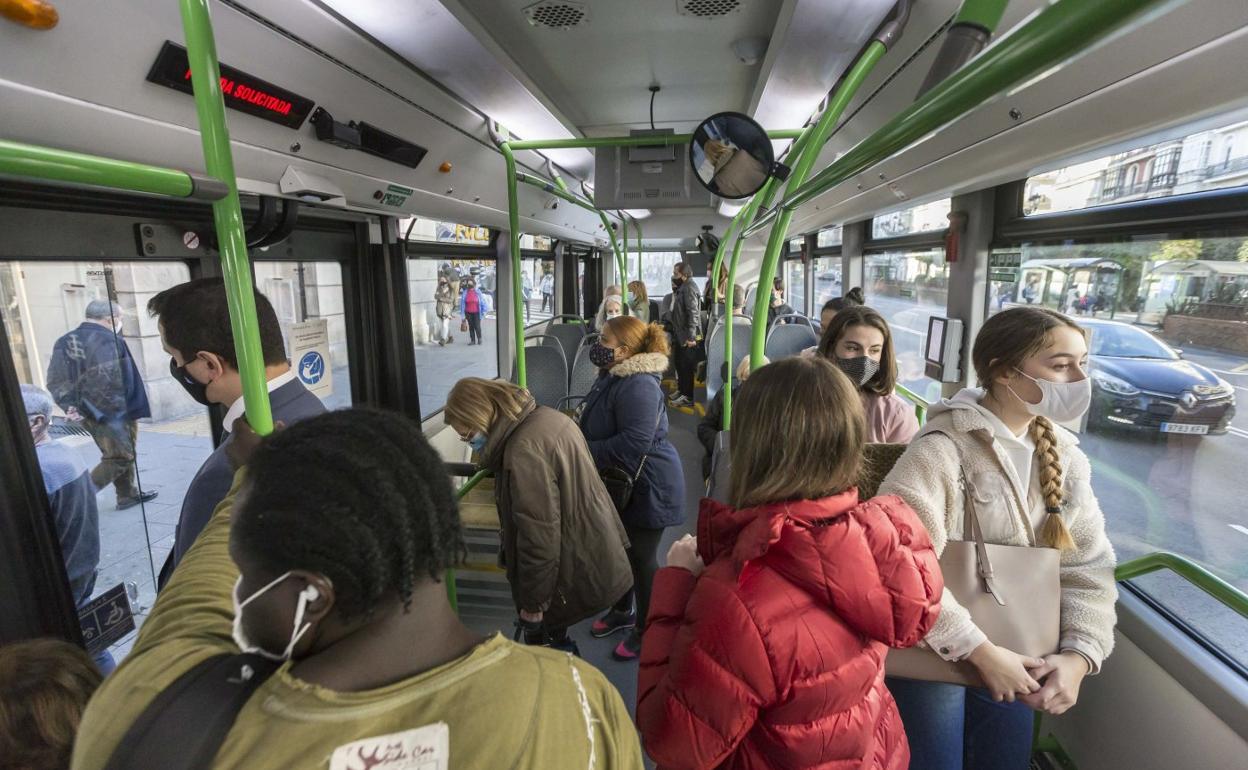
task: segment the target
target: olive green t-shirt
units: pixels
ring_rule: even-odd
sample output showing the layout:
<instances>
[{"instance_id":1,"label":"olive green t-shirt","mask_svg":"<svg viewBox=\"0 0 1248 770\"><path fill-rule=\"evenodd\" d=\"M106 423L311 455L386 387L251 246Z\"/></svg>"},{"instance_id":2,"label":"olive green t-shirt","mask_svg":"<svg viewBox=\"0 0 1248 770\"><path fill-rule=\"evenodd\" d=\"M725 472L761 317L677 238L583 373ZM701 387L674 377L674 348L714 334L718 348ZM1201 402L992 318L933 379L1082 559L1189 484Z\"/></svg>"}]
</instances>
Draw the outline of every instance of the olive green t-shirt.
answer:
<instances>
[{"instance_id":1,"label":"olive green t-shirt","mask_svg":"<svg viewBox=\"0 0 1248 770\"><path fill-rule=\"evenodd\" d=\"M591 768L598 770L643 768L638 736L618 692L599 671L576 657L546 649L518 645L496 634L462 658L390 686L365 692L337 693L296 679L284 665L254 693L239 714L217 755L213 768L363 770L441 770L445 768ZM156 696L186 671L210 656L239 652L232 640L232 589L238 573L227 552L230 510L242 473L162 593L129 656L91 699L81 723L72 764L74 770L102 769L130 726Z\"/></svg>"}]
</instances>

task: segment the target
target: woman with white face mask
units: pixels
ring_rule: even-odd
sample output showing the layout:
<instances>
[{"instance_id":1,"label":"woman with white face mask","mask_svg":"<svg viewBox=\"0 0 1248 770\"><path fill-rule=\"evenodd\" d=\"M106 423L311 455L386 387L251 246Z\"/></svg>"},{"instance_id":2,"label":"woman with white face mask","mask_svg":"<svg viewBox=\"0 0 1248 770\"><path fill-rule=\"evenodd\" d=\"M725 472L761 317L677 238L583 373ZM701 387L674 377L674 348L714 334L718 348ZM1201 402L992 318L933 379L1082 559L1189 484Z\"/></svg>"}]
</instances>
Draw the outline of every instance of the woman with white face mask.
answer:
<instances>
[{"instance_id":1,"label":"woman with white face mask","mask_svg":"<svg viewBox=\"0 0 1248 770\"><path fill-rule=\"evenodd\" d=\"M825 328L818 348L819 354L833 362L852 381L862 400L869 443L908 443L920 429L913 406L896 394L897 368L890 326L877 311L867 307L846 307L838 312Z\"/></svg>"},{"instance_id":2,"label":"woman with white face mask","mask_svg":"<svg viewBox=\"0 0 1248 770\"><path fill-rule=\"evenodd\" d=\"M887 681L899 707L911 746L914 766L934 770L1019 770L1028 767L1034 710L1060 715L1075 704L1083 677L1097 673L1113 647L1116 597L1115 556L1106 534L1103 516L1090 484L1090 466L1074 435L1058 424L1078 422L1091 402L1086 332L1067 317L1042 307L1017 307L998 313L986 322L975 340L972 361L981 389L966 389L930 409L928 422L880 486L879 495L898 494L918 512L940 555L949 542L973 539L964 529L967 491L986 543L1059 549L1060 558L1060 641L1057 651L1037 659L994 644L947 588L941 600L942 613L923 643L946 661L966 660L976 668L985 688L893 678Z\"/></svg>"}]
</instances>

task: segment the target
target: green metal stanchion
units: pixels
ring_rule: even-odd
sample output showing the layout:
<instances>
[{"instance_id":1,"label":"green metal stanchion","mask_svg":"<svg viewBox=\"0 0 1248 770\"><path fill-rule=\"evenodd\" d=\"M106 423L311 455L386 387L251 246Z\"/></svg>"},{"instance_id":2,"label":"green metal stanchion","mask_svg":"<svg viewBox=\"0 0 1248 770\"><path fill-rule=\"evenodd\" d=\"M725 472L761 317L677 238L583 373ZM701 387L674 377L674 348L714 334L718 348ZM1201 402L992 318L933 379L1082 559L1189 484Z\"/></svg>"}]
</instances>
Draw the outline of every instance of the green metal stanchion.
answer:
<instances>
[{"instance_id":1,"label":"green metal stanchion","mask_svg":"<svg viewBox=\"0 0 1248 770\"><path fill-rule=\"evenodd\" d=\"M273 429L253 288L246 246L245 232L226 122L214 36L207 0L179 0L207 173L228 185L228 193L212 204L223 275L227 292L229 311L248 422L259 435L268 435Z\"/></svg>"},{"instance_id":2,"label":"green metal stanchion","mask_svg":"<svg viewBox=\"0 0 1248 770\"><path fill-rule=\"evenodd\" d=\"M172 197L213 200L225 197L229 188L219 180L179 170L113 159L10 141L0 140L0 174L26 178L64 182Z\"/></svg>"}]
</instances>

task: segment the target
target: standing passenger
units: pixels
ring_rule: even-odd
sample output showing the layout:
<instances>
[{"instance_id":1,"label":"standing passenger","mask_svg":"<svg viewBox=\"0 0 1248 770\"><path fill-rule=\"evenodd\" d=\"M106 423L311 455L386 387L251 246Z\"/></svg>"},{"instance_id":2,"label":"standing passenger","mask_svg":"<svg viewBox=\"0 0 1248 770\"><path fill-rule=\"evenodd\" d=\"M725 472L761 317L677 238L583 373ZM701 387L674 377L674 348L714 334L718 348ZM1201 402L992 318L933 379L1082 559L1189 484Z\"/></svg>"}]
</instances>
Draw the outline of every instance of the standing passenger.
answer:
<instances>
[{"instance_id":1,"label":"standing passenger","mask_svg":"<svg viewBox=\"0 0 1248 770\"><path fill-rule=\"evenodd\" d=\"M543 274L540 283L540 289L542 297L542 303L541 312L549 312L553 314L554 310L554 303L553 299L554 291L554 277L553 272L548 271Z\"/></svg>"},{"instance_id":2,"label":"standing passenger","mask_svg":"<svg viewBox=\"0 0 1248 770\"><path fill-rule=\"evenodd\" d=\"M567 634L567 627L610 607L631 585L625 533L579 429L571 419L551 407L537 406L529 392L508 382L464 377L450 390L443 420L480 455L480 463L494 471L496 504L501 526L503 563L527 644L547 644L576 652L576 645Z\"/></svg>"},{"instance_id":3,"label":"standing passenger","mask_svg":"<svg viewBox=\"0 0 1248 770\"><path fill-rule=\"evenodd\" d=\"M1115 558L1090 481L1090 467L1074 436L1055 423L1078 420L1088 408L1092 390L1085 369L1088 353L1085 332L1070 319L1043 307L1018 307L1002 311L986 321L974 342L973 363L981 389L966 389L931 409L928 423L884 481L880 492L901 495L918 513L940 553L950 540L965 540L963 486L971 488L985 539L992 544L1060 548L1061 634L1059 651L1037 660L994 644L948 590L944 593L940 618L924 641L945 660L967 660L977 668L987 687L978 690L950 684L891 679L888 684L898 702L918 767L933 770L1023 770L1029 763L1034 709L1060 715L1076 703L1083 677L1097 672L1114 644L1116 585L1114 579Z\"/></svg>"},{"instance_id":4,"label":"standing passenger","mask_svg":"<svg viewBox=\"0 0 1248 770\"><path fill-rule=\"evenodd\" d=\"M633 577L633 589L622 595L611 611L594 623L590 633L602 638L622 629L632 629L614 650L614 658L627 661L635 659L639 653L653 575L658 568L657 551L665 528L684 522L684 477L679 455L667 439L668 423L660 379L668 364L666 335L658 324L648 325L628 316L608 321L599 341L590 349L590 359L600 370L598 378L586 398L580 422L597 468L618 468L636 477L629 505L620 513L630 544L628 554Z\"/></svg>"},{"instance_id":5,"label":"standing passenger","mask_svg":"<svg viewBox=\"0 0 1248 770\"><path fill-rule=\"evenodd\" d=\"M469 345L482 345L481 319L485 309L485 302L481 292L477 289L475 280L471 278L466 283L466 288L460 301L460 310L470 333L470 340Z\"/></svg>"},{"instance_id":6,"label":"standing passenger","mask_svg":"<svg viewBox=\"0 0 1248 770\"><path fill-rule=\"evenodd\" d=\"M698 341L701 329L699 295L693 280L693 267L684 261L674 266L672 279L673 297L671 305L670 320L676 347L673 354L678 384L678 394L670 401L674 407L692 407L694 395L694 376L698 363Z\"/></svg>"},{"instance_id":7,"label":"standing passenger","mask_svg":"<svg viewBox=\"0 0 1248 770\"><path fill-rule=\"evenodd\" d=\"M158 578L158 590L165 586L229 489L234 475L226 454L235 421L244 414L243 391L225 285L221 278L202 278L178 285L154 295L148 303L148 313L157 318L163 350L171 356L169 367L174 379L195 401L206 406L216 404L226 409L223 421L224 435L221 443L202 465L188 485L179 516L174 544ZM256 290L255 302L265 377L273 418L288 424L326 411L321 401L306 388L288 363L279 321L268 299Z\"/></svg>"},{"instance_id":8,"label":"standing passenger","mask_svg":"<svg viewBox=\"0 0 1248 770\"><path fill-rule=\"evenodd\" d=\"M248 663L253 676L271 672L240 705L219 697L212 702L227 726L217 749L186 764L223 769L280 770L309 768L410 767L417 750L420 768L598 768L602 770L642 770L636 734L617 691L596 669L566 654L516 645L499 635L483 636L464 626L451 607L444 582L446 571L460 564L465 548L453 491L442 460L414 423L401 415L352 408L317 416L266 438L153 609L125 665L106 681L85 712L74 749L75 770L136 766L127 735L136 721L156 717L149 707L159 697L172 697L169 709L180 713L205 698L178 695L181 679L207 659L247 651L280 664ZM255 440L243 422L233 450L236 456ZM175 725L171 731L200 738L196 726Z\"/></svg>"},{"instance_id":9,"label":"standing passenger","mask_svg":"<svg viewBox=\"0 0 1248 770\"><path fill-rule=\"evenodd\" d=\"M911 508L895 496L860 502L856 488L864 435L862 409L849 381L827 360L793 357L762 367L742 386L732 445L731 507L703 500L696 537L675 542L655 581L639 676L637 717L645 748L662 768L696 770L715 768L863 768L879 770L908 767L909 754L898 711L884 684L884 660L888 647L912 646L934 625L943 583L931 543ZM777 451L779 436L792 451Z\"/></svg>"},{"instance_id":10,"label":"standing passenger","mask_svg":"<svg viewBox=\"0 0 1248 770\"><path fill-rule=\"evenodd\" d=\"M650 317L650 303L647 290L644 282L637 280L628 283L630 315L638 318L646 323L653 323L659 319Z\"/></svg>"},{"instance_id":11,"label":"standing passenger","mask_svg":"<svg viewBox=\"0 0 1248 770\"><path fill-rule=\"evenodd\" d=\"M825 330L819 346L820 353L839 367L857 388L864 407L869 443L908 443L920 429L912 406L895 393L897 369L890 327L880 314L869 307L852 307L839 312Z\"/></svg>"},{"instance_id":12,"label":"standing passenger","mask_svg":"<svg viewBox=\"0 0 1248 770\"><path fill-rule=\"evenodd\" d=\"M120 337L122 320L120 308L108 300L94 300L87 305L84 322L77 328L58 339L54 345L47 375L47 386L56 402L71 420L79 420L100 449L101 458L90 474L96 489L101 490L112 484L116 492L116 510L124 510L157 497L156 491L141 492L137 483L136 460L137 420L152 416L141 376L127 345Z\"/></svg>"}]
</instances>

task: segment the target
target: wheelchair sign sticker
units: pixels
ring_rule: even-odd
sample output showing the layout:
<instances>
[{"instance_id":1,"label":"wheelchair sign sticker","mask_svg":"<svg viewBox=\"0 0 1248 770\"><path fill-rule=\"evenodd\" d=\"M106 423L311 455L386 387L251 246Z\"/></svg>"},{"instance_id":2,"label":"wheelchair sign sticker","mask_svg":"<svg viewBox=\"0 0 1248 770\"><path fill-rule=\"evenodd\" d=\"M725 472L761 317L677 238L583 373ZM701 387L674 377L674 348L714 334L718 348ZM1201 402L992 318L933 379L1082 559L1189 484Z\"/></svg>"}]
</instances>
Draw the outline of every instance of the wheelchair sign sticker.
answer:
<instances>
[{"instance_id":1,"label":"wheelchair sign sticker","mask_svg":"<svg viewBox=\"0 0 1248 770\"><path fill-rule=\"evenodd\" d=\"M290 326L289 334L291 354L291 360L295 368L295 373L308 390L322 399L332 394L332 369L329 365L328 319L313 319Z\"/></svg>"}]
</instances>

